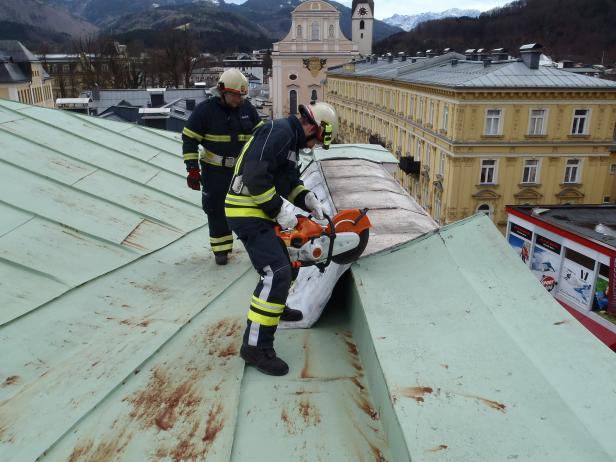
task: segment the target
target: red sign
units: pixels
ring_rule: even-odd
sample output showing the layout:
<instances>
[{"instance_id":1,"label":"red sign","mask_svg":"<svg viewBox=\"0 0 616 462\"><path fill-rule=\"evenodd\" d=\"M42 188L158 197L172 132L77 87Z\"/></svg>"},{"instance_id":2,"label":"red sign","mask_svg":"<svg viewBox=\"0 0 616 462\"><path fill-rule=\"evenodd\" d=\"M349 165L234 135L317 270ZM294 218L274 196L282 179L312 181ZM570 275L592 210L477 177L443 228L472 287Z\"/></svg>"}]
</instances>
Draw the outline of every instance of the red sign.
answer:
<instances>
[{"instance_id":1,"label":"red sign","mask_svg":"<svg viewBox=\"0 0 616 462\"><path fill-rule=\"evenodd\" d=\"M525 228L514 223L511 223L511 232L523 238L528 240L532 240L532 232L529 230Z\"/></svg>"},{"instance_id":2,"label":"red sign","mask_svg":"<svg viewBox=\"0 0 616 462\"><path fill-rule=\"evenodd\" d=\"M557 254L560 254L561 250L561 245L549 239L537 234L536 239L536 244L540 245L540 246Z\"/></svg>"},{"instance_id":3,"label":"red sign","mask_svg":"<svg viewBox=\"0 0 616 462\"><path fill-rule=\"evenodd\" d=\"M610 258L610 271L609 280L608 307L607 311L613 314L616 314L616 256L612 255Z\"/></svg>"}]
</instances>

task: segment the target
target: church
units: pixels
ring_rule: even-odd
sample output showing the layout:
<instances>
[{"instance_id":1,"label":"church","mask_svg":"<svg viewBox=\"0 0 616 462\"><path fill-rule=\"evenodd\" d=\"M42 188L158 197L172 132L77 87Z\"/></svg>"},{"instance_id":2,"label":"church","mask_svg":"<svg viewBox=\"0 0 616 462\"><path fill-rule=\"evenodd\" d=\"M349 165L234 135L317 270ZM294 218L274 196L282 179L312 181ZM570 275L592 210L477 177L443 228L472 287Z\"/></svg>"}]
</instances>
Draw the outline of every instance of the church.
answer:
<instances>
[{"instance_id":1,"label":"church","mask_svg":"<svg viewBox=\"0 0 616 462\"><path fill-rule=\"evenodd\" d=\"M305 104L313 100L321 100L323 96L323 87L327 69L370 54L372 50L374 11L374 0L353 0L352 9L352 41L345 37L340 28L340 13L335 7L323 0L305 0L292 13L291 29L283 40L273 44L272 63L272 74L270 93L273 105L273 117L278 118L297 113L299 104Z\"/></svg>"}]
</instances>

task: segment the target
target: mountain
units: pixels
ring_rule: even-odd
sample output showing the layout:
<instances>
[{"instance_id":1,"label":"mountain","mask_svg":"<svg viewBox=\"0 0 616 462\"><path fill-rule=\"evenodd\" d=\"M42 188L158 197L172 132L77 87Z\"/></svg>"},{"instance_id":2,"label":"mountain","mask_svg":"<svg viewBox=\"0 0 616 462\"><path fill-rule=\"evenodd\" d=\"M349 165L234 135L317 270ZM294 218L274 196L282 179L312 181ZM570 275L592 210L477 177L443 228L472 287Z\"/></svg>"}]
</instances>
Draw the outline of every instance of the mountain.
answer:
<instances>
[{"instance_id":1,"label":"mountain","mask_svg":"<svg viewBox=\"0 0 616 462\"><path fill-rule=\"evenodd\" d=\"M0 39L21 40L28 46L45 41L55 43L61 43L75 37L91 34L97 32L98 27L82 18L78 18L65 11L59 10L38 0L0 0Z\"/></svg>"},{"instance_id":2,"label":"mountain","mask_svg":"<svg viewBox=\"0 0 616 462\"><path fill-rule=\"evenodd\" d=\"M49 4L66 10L104 28L110 27L116 30L125 30L135 25L135 14L144 15L141 26L147 28L157 28L161 21L162 17L166 15L175 16L174 8L181 8L185 14L190 15L194 10L197 14L205 8L211 11L215 9L242 17L253 23L255 27L261 27L273 42L282 39L289 32L291 21L291 12L302 2L298 0L248 0L242 4L225 3L224 0L68 0L48 0ZM333 1L331 2L341 13L340 23L343 32L347 37L351 38L351 8ZM376 42L403 29L375 19L374 36ZM145 16L155 20L150 27ZM242 29L233 31L240 34L244 33ZM158 15L152 16L153 11L158 11ZM174 22L170 19L161 23ZM126 25L122 24L124 20L128 21Z\"/></svg>"},{"instance_id":3,"label":"mountain","mask_svg":"<svg viewBox=\"0 0 616 462\"><path fill-rule=\"evenodd\" d=\"M452 48L459 51L471 48L495 48L504 47L515 53L523 43L541 43L544 47L545 53L556 59L569 59L580 62L599 63L602 59L606 65L616 62L616 0L519 0L481 14L478 18L449 18L425 22L410 31L395 34L376 44L375 51L380 53L404 51L414 54L417 50Z\"/></svg>"},{"instance_id":4,"label":"mountain","mask_svg":"<svg viewBox=\"0 0 616 462\"><path fill-rule=\"evenodd\" d=\"M470 17L477 18L481 13L481 11L472 9L464 9L452 8L439 13L431 12L422 13L415 15L403 15L395 14L388 18L383 19L384 22L390 25L399 27L407 31L414 29L419 24L427 21L452 17Z\"/></svg>"}]
</instances>

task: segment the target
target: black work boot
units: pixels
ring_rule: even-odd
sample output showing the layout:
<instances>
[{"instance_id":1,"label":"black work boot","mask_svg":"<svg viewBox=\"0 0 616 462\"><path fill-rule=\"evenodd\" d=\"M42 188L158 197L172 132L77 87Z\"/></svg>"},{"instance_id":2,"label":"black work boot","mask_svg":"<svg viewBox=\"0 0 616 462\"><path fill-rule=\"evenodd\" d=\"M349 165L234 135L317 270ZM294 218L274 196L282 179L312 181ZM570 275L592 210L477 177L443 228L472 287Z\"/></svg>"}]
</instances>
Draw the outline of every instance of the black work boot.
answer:
<instances>
[{"instance_id":1,"label":"black work boot","mask_svg":"<svg viewBox=\"0 0 616 462\"><path fill-rule=\"evenodd\" d=\"M295 322L299 321L303 319L303 315L302 311L290 308L287 306L285 306L280 318L281 321L291 322Z\"/></svg>"},{"instance_id":2,"label":"black work boot","mask_svg":"<svg viewBox=\"0 0 616 462\"><path fill-rule=\"evenodd\" d=\"M228 253L226 252L216 252L217 253L214 253L216 265L226 265L228 261Z\"/></svg>"},{"instance_id":3,"label":"black work boot","mask_svg":"<svg viewBox=\"0 0 616 462\"><path fill-rule=\"evenodd\" d=\"M253 365L261 372L270 375L277 376L281 376L288 373L289 368L286 362L276 356L275 350L271 347L267 348L258 347L254 346L242 345L240 352L240 356L245 360L246 364Z\"/></svg>"}]
</instances>

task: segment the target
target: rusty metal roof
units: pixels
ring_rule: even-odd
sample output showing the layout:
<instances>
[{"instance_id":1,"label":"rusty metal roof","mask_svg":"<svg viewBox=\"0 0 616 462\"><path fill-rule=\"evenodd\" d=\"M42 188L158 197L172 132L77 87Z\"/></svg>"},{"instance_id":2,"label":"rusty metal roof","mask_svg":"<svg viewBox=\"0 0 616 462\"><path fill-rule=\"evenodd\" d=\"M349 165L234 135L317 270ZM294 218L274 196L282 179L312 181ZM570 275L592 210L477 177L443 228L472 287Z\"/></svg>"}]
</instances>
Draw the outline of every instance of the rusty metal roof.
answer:
<instances>
[{"instance_id":1,"label":"rusty metal roof","mask_svg":"<svg viewBox=\"0 0 616 462\"><path fill-rule=\"evenodd\" d=\"M538 460L614 460L616 449L610 425L616 410L613 398L616 372L612 353L558 306L522 264L487 218L476 217L363 258L340 284L322 317L311 330L285 329L277 333L277 351L291 366L287 377L271 378L246 367L237 355L249 298L257 278L242 248L236 248L228 266L218 268L212 260L199 195L185 187L178 135L59 111L0 101L0 166L2 176L0 226L1 310L0 331L0 452L3 461L193 461L307 461ZM322 172L359 167L367 161L327 160Z\"/></svg>"}]
</instances>

